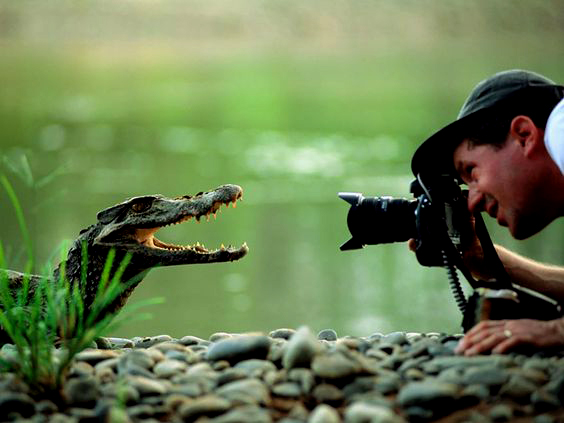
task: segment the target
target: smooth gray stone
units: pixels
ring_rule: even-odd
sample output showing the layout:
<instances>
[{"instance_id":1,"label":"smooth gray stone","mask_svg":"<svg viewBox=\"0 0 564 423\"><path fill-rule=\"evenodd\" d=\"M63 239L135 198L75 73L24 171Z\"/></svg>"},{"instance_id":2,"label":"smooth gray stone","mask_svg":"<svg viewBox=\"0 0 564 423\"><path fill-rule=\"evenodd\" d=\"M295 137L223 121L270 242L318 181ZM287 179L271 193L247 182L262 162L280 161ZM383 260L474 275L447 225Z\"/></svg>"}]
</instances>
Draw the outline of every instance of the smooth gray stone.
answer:
<instances>
[{"instance_id":1,"label":"smooth gray stone","mask_svg":"<svg viewBox=\"0 0 564 423\"><path fill-rule=\"evenodd\" d=\"M165 359L155 365L153 371L156 376L160 378L169 378L177 374L183 373L187 369L188 365L181 361L173 359Z\"/></svg>"},{"instance_id":2,"label":"smooth gray stone","mask_svg":"<svg viewBox=\"0 0 564 423\"><path fill-rule=\"evenodd\" d=\"M219 341L210 345L206 354L206 359L212 361L225 360L233 364L245 360L253 358L260 359L265 359L268 354L271 342L268 337L260 335L243 335L230 338Z\"/></svg>"},{"instance_id":3,"label":"smooth gray stone","mask_svg":"<svg viewBox=\"0 0 564 423\"><path fill-rule=\"evenodd\" d=\"M315 375L322 378L333 379L337 379L358 374L362 369L360 364L350 359L339 352L334 352L332 353L318 355L313 359L311 367Z\"/></svg>"},{"instance_id":4,"label":"smooth gray stone","mask_svg":"<svg viewBox=\"0 0 564 423\"><path fill-rule=\"evenodd\" d=\"M298 367L309 367L312 360L318 349L318 341L308 327L303 326L299 328L286 344L282 359L282 363L285 369L292 369Z\"/></svg>"},{"instance_id":5,"label":"smooth gray stone","mask_svg":"<svg viewBox=\"0 0 564 423\"><path fill-rule=\"evenodd\" d=\"M132 348L134 347L134 343L131 339L112 337L107 337L106 339L110 342L111 348L114 349Z\"/></svg>"},{"instance_id":6,"label":"smooth gray stone","mask_svg":"<svg viewBox=\"0 0 564 423\"><path fill-rule=\"evenodd\" d=\"M392 332L388 334L384 335L383 339L382 337L382 342L383 342L394 345L402 345L406 343L407 343L407 338L405 332L401 332L397 331L399 332Z\"/></svg>"},{"instance_id":7,"label":"smooth gray stone","mask_svg":"<svg viewBox=\"0 0 564 423\"><path fill-rule=\"evenodd\" d=\"M112 350L87 349L77 354L74 359L77 361L84 361L94 366L100 362L109 359L119 357L123 354L120 351Z\"/></svg>"},{"instance_id":8,"label":"smooth gray stone","mask_svg":"<svg viewBox=\"0 0 564 423\"><path fill-rule=\"evenodd\" d=\"M270 423L273 421L267 410L256 406L249 405L247 406L240 406L218 417L211 419L210 423Z\"/></svg>"},{"instance_id":9,"label":"smooth gray stone","mask_svg":"<svg viewBox=\"0 0 564 423\"><path fill-rule=\"evenodd\" d=\"M84 377L82 378L72 378L66 382L63 389L65 398L67 403L72 406L88 406L94 404L99 394L99 388L96 379L92 377Z\"/></svg>"},{"instance_id":10,"label":"smooth gray stone","mask_svg":"<svg viewBox=\"0 0 564 423\"><path fill-rule=\"evenodd\" d=\"M97 348L100 349L111 349L113 348L112 344L109 340L109 339L102 337L98 337L100 338L96 338L94 342L95 342Z\"/></svg>"},{"instance_id":11,"label":"smooth gray stone","mask_svg":"<svg viewBox=\"0 0 564 423\"><path fill-rule=\"evenodd\" d=\"M324 329L319 332L317 336L317 339L321 340L330 341L336 341L338 338L336 331L332 329Z\"/></svg>"},{"instance_id":12,"label":"smooth gray stone","mask_svg":"<svg viewBox=\"0 0 564 423\"><path fill-rule=\"evenodd\" d=\"M446 404L452 405L458 398L459 387L455 384L443 382L432 379L422 381L410 382L400 389L397 399L398 404L405 408L412 406L420 406L426 408L434 409L438 407L442 407Z\"/></svg>"},{"instance_id":13,"label":"smooth gray stone","mask_svg":"<svg viewBox=\"0 0 564 423\"><path fill-rule=\"evenodd\" d=\"M148 348L162 342L166 342L174 340L171 336L167 335L157 335L159 336L148 337L137 339L134 343L134 347L137 348Z\"/></svg>"},{"instance_id":14,"label":"smooth gray stone","mask_svg":"<svg viewBox=\"0 0 564 423\"><path fill-rule=\"evenodd\" d=\"M468 357L464 356L442 356L436 357L427 362L422 365L423 370L427 373L438 373L448 368L453 367L467 368L481 366L487 366L501 368L506 368L514 364L514 359L508 356L495 355L497 356L472 356Z\"/></svg>"},{"instance_id":15,"label":"smooth gray stone","mask_svg":"<svg viewBox=\"0 0 564 423\"><path fill-rule=\"evenodd\" d=\"M278 338L288 340L294 335L296 331L293 329L285 328L282 328L271 331L268 335L273 338Z\"/></svg>"},{"instance_id":16,"label":"smooth gray stone","mask_svg":"<svg viewBox=\"0 0 564 423\"><path fill-rule=\"evenodd\" d=\"M301 396L302 393L300 387L297 383L293 382L285 382L279 383L274 385L271 389L272 393L277 396L295 398Z\"/></svg>"},{"instance_id":17,"label":"smooth gray stone","mask_svg":"<svg viewBox=\"0 0 564 423\"><path fill-rule=\"evenodd\" d=\"M489 415L493 422L507 422L511 421L514 415L513 409L509 406L505 404L499 404L493 406L489 411Z\"/></svg>"},{"instance_id":18,"label":"smooth gray stone","mask_svg":"<svg viewBox=\"0 0 564 423\"><path fill-rule=\"evenodd\" d=\"M124 354L119 358L117 366L119 372L126 372L131 367L139 367L145 369L152 369L155 363L155 360L150 354L147 350L141 349L139 350L132 350Z\"/></svg>"},{"instance_id":19,"label":"smooth gray stone","mask_svg":"<svg viewBox=\"0 0 564 423\"><path fill-rule=\"evenodd\" d=\"M319 404L312 412L309 417L306 423L340 423L341 421L340 417L337 411L332 407L326 404Z\"/></svg>"},{"instance_id":20,"label":"smooth gray stone","mask_svg":"<svg viewBox=\"0 0 564 423\"><path fill-rule=\"evenodd\" d=\"M392 409L384 406L371 404L363 402L356 402L345 409L344 418L345 423L364 423L368 422L373 423L404 423L405 421L403 418L395 414Z\"/></svg>"},{"instance_id":21,"label":"smooth gray stone","mask_svg":"<svg viewBox=\"0 0 564 423\"><path fill-rule=\"evenodd\" d=\"M500 395L504 397L509 397L515 400L520 401L528 400L533 392L537 391L537 386L530 381L520 376L514 375L509 379L509 381L502 386L499 392Z\"/></svg>"},{"instance_id":22,"label":"smooth gray stone","mask_svg":"<svg viewBox=\"0 0 564 423\"><path fill-rule=\"evenodd\" d=\"M471 404L476 404L482 401L488 399L490 392L489 388L483 385L477 384L469 385L465 387L462 391L460 395L461 400L466 403Z\"/></svg>"},{"instance_id":23,"label":"smooth gray stone","mask_svg":"<svg viewBox=\"0 0 564 423\"><path fill-rule=\"evenodd\" d=\"M268 404L270 400L270 394L265 384L259 380L254 378L249 378L228 383L217 388L215 392L218 396L228 399L234 403L243 404Z\"/></svg>"},{"instance_id":24,"label":"smooth gray stone","mask_svg":"<svg viewBox=\"0 0 564 423\"><path fill-rule=\"evenodd\" d=\"M248 374L246 375L259 377L269 371L273 371L277 370L276 366L272 362L267 360L255 359L249 359L238 362L233 368L242 370Z\"/></svg>"},{"instance_id":25,"label":"smooth gray stone","mask_svg":"<svg viewBox=\"0 0 564 423\"><path fill-rule=\"evenodd\" d=\"M310 369L300 368L296 368L289 371L287 375L288 380L296 382L300 384L301 389L304 394L308 394L311 390L315 383L315 378L312 371Z\"/></svg>"},{"instance_id":26,"label":"smooth gray stone","mask_svg":"<svg viewBox=\"0 0 564 423\"><path fill-rule=\"evenodd\" d=\"M318 403L330 403L328 404L340 403L344 399L344 395L342 391L334 385L325 383L320 383L312 390L312 395Z\"/></svg>"},{"instance_id":27,"label":"smooth gray stone","mask_svg":"<svg viewBox=\"0 0 564 423\"><path fill-rule=\"evenodd\" d=\"M183 337L178 340L178 342L182 345L188 346L197 345L203 342L204 340L198 337L189 335Z\"/></svg>"},{"instance_id":28,"label":"smooth gray stone","mask_svg":"<svg viewBox=\"0 0 564 423\"><path fill-rule=\"evenodd\" d=\"M207 395L195 399L180 406L178 410L178 414L180 418L187 422L195 421L197 419L202 416L213 417L224 413L231 408L231 402L225 399L215 395Z\"/></svg>"},{"instance_id":29,"label":"smooth gray stone","mask_svg":"<svg viewBox=\"0 0 564 423\"><path fill-rule=\"evenodd\" d=\"M485 366L480 366L468 368L462 376L461 383L468 385L473 384L481 384L489 386L501 386L509 379L509 375L504 369L497 367L487 365Z\"/></svg>"},{"instance_id":30,"label":"smooth gray stone","mask_svg":"<svg viewBox=\"0 0 564 423\"><path fill-rule=\"evenodd\" d=\"M163 382L156 380L151 379L141 376L127 376L126 378L127 382L139 392L141 396L152 395L165 395L168 391L167 386Z\"/></svg>"},{"instance_id":31,"label":"smooth gray stone","mask_svg":"<svg viewBox=\"0 0 564 423\"><path fill-rule=\"evenodd\" d=\"M209 341L213 343L221 341L221 340L233 338L233 335L229 333L223 332L216 332L210 336Z\"/></svg>"}]
</instances>

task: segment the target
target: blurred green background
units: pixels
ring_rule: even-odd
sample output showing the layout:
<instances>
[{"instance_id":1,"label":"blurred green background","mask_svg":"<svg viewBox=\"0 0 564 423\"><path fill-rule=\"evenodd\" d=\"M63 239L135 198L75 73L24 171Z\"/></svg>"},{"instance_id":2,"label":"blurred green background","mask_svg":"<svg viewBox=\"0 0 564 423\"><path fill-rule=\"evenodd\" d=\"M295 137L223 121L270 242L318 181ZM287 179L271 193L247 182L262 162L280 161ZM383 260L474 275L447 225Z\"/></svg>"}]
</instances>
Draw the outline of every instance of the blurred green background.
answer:
<instances>
[{"instance_id":1,"label":"blurred green background","mask_svg":"<svg viewBox=\"0 0 564 423\"><path fill-rule=\"evenodd\" d=\"M517 67L533 70L564 83L564 9L558 0L340 0L235 0L231 1L161 0L51 1L5 0L0 1L0 151L2 170L18 192L31 233L37 267L55 257L62 241L74 239L80 230L95 222L95 212L135 195L158 193L169 196L192 194L225 183L240 184L245 190L244 202L208 223L180 225L158 232L164 241L183 243L203 242L209 247L247 242L251 252L242 261L228 264L154 269L133 294L130 303L157 296L165 297L164 305L150 307L153 319L121 327L114 335L127 337L163 334L208 336L215 332L267 331L306 324L316 330L333 327L340 335L366 335L397 330L459 332L460 317L442 269L421 267L404 243L374 246L355 252L340 253L338 246L348 238L346 222L347 205L336 197L337 191L358 191L370 195L409 196L410 158L418 143L455 117L468 92L480 80L500 70ZM537 259L560 264L564 253L562 220L528 241L514 242L507 232L488 221L494 240ZM27 259L13 210L4 191L0 192L0 236L10 268L22 269Z\"/></svg>"}]
</instances>

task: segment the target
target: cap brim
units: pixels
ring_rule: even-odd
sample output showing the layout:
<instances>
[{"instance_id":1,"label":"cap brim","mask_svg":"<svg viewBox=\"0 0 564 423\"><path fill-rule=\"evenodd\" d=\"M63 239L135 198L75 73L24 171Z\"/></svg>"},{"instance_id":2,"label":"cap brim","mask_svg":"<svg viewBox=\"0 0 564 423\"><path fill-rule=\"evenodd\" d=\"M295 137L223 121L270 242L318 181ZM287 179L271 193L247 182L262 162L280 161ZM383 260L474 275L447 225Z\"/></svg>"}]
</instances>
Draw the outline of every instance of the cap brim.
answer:
<instances>
[{"instance_id":1,"label":"cap brim","mask_svg":"<svg viewBox=\"0 0 564 423\"><path fill-rule=\"evenodd\" d=\"M411 166L412 171L415 176L419 174L451 175L457 177L457 173L454 167L453 158L453 153L456 148L464 139L466 130L477 117L482 114L481 111L477 111L455 121L444 127L432 135L419 146L412 157Z\"/></svg>"}]
</instances>

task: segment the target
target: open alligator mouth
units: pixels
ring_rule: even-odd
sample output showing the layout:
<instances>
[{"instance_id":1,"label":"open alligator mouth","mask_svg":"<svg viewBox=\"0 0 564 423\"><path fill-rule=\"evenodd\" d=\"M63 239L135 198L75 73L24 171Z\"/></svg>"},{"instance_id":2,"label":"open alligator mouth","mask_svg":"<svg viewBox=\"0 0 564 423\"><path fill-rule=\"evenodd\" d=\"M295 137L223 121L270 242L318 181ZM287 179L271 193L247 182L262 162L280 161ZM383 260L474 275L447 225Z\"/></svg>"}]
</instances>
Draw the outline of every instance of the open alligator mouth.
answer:
<instances>
[{"instance_id":1,"label":"open alligator mouth","mask_svg":"<svg viewBox=\"0 0 564 423\"><path fill-rule=\"evenodd\" d=\"M120 248L137 255L145 256L149 262L163 265L220 262L237 260L248 253L246 242L238 248L221 246L214 250L209 250L198 242L190 245L179 245L165 242L155 237L155 233L162 228L195 219L198 223L203 217L209 220L210 216L216 216L223 206L236 208L237 201L242 200L243 192L242 188L236 185L227 184L208 192L201 192L193 196L185 196L174 198L169 198L159 195L149 195L131 198L121 203L103 210L97 214L99 232L93 241L95 245Z\"/></svg>"},{"instance_id":2,"label":"open alligator mouth","mask_svg":"<svg viewBox=\"0 0 564 423\"><path fill-rule=\"evenodd\" d=\"M249 250L245 241L238 249L232 246L225 247L223 244L215 250L209 250L203 245L198 242L190 245L179 245L164 242L153 236L158 230L168 226L177 225L195 219L198 223L203 216L209 221L211 216L217 219L217 213L221 211L222 206L229 208L230 203L234 209L236 208L237 201L242 200L242 190L239 190L226 200L215 200L206 211L196 214L189 214L181 216L177 220L158 227L150 228L136 229L134 237L138 243L148 248L164 250L174 252L187 251L191 251L202 254L212 254L224 251L245 253Z\"/></svg>"}]
</instances>

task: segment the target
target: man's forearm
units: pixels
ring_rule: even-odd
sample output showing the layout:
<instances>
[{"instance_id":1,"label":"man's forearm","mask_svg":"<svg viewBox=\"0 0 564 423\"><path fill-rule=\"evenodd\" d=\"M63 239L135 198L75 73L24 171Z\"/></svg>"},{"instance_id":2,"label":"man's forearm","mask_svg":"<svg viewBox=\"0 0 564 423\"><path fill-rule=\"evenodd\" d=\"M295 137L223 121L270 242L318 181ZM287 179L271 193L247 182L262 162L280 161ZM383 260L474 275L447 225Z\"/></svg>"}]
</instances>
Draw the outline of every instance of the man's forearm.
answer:
<instances>
[{"instance_id":1,"label":"man's forearm","mask_svg":"<svg viewBox=\"0 0 564 423\"><path fill-rule=\"evenodd\" d=\"M503 247L496 245L496 250L502 262L512 281L516 284L531 289L548 296L564 304L564 267L549 265L534 261L519 255Z\"/></svg>"}]
</instances>

